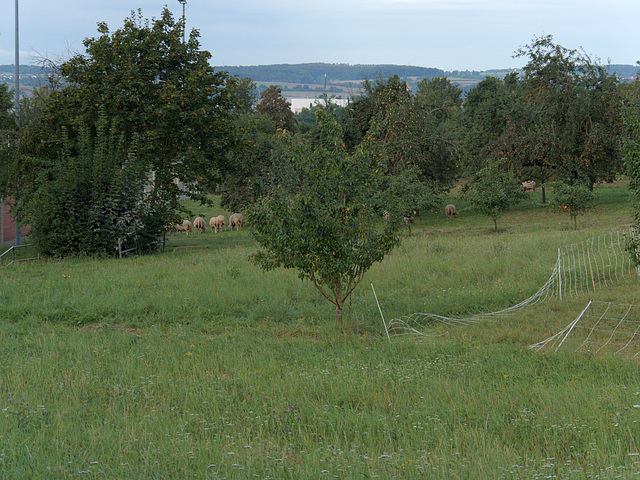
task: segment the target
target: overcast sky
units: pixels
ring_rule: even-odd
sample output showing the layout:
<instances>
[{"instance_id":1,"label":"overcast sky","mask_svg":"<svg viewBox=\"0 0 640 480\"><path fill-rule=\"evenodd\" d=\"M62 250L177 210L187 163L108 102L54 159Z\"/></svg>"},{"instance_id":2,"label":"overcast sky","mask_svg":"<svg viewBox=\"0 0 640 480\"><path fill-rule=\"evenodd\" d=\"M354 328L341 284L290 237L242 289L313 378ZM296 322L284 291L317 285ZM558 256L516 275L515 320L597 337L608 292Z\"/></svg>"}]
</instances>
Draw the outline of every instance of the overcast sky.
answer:
<instances>
[{"instance_id":1,"label":"overcast sky","mask_svg":"<svg viewBox=\"0 0 640 480\"><path fill-rule=\"evenodd\" d=\"M202 48L212 53L212 64L226 66L318 62L358 64L394 64L441 68L445 70L480 70L521 67L527 60L512 58L514 51L542 35L553 35L555 41L565 47L579 49L604 63L635 64L640 58L637 23L640 19L640 0L304 0L283 0L276 2L261 0L189 0L186 6L187 28L200 30ZM140 8L145 18L158 17L165 4L178 17L183 14L180 1L68 0L61 2L48 2L41 0L20 0L20 64L37 64L40 56L60 61L83 50L82 39L97 35L96 22L106 21L112 31L120 28L133 9ZM14 42L15 0L3 0L0 15L0 64L14 64Z\"/></svg>"}]
</instances>

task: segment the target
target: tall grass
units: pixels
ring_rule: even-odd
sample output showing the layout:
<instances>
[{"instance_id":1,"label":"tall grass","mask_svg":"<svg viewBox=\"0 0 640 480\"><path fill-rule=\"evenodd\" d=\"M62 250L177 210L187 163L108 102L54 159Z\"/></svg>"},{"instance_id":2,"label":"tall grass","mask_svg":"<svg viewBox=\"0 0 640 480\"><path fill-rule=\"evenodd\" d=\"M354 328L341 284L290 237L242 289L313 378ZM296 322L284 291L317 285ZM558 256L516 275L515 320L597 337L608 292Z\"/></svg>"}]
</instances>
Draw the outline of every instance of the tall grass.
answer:
<instances>
[{"instance_id":1,"label":"tall grass","mask_svg":"<svg viewBox=\"0 0 640 480\"><path fill-rule=\"evenodd\" d=\"M526 347L551 335L573 320L589 299L577 297L545 302L505 318L461 327L439 327L436 337L388 342L369 284L374 283L385 316L392 317L419 311L451 315L505 308L533 294L548 278L557 258L557 247L630 225L631 215L621 187L602 189L601 204L572 230L567 218L544 212L533 203L507 213L499 222L500 233L492 233L492 221L475 215L457 198L461 218L447 221L441 212L421 215L399 248L369 272L345 311L346 332L335 331L333 307L292 271L263 272L246 260L255 246L246 231L170 237L166 251L153 256L112 260L79 259L16 264L0 269L0 478L407 478L630 478L640 472L640 370L635 362L615 357L566 352L542 355ZM638 278L630 278L593 294L600 300L639 304Z\"/></svg>"}]
</instances>

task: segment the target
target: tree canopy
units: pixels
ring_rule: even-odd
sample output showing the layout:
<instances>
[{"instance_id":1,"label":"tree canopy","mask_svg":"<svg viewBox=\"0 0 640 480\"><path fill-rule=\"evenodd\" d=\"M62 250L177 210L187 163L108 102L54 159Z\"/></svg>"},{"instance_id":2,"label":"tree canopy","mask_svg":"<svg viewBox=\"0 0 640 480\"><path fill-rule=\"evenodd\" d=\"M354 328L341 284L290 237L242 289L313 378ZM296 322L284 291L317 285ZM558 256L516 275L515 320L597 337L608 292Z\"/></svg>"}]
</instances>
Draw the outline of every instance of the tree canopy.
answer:
<instances>
[{"instance_id":1,"label":"tree canopy","mask_svg":"<svg viewBox=\"0 0 640 480\"><path fill-rule=\"evenodd\" d=\"M217 174L233 133L229 129L229 115L235 105L234 89L228 88L238 80L222 72L214 72L209 63L210 53L200 49L197 31L193 30L183 43L183 24L174 19L166 7L159 18L147 22L139 11L125 20L122 28L111 32L105 23L98 23L98 36L84 40L85 53L76 55L59 66L60 73L65 79L65 86L50 95L41 114L24 129L20 155L14 173L20 186L15 192L24 208L31 211L33 222L38 218L29 204L48 183L60 178L61 172L57 165L62 159L83 155L81 145L83 135L95 136L99 119L106 116L108 124L117 125L118 139L125 154L113 158L112 162L135 161L147 178L145 202L150 208L145 228L150 236L160 235L179 207L179 195L206 202L206 187Z\"/></svg>"},{"instance_id":2,"label":"tree canopy","mask_svg":"<svg viewBox=\"0 0 640 480\"><path fill-rule=\"evenodd\" d=\"M253 235L261 248L252 257L253 261L266 270L282 267L296 270L300 278L310 280L323 296L336 306L336 324L341 325L344 302L362 280L373 263L378 262L399 243L399 231L401 224L400 207L389 198L388 208L391 213L389 221L385 223L377 212L376 200L384 177L372 136L368 136L353 153L349 154L343 143L342 130L336 120L326 110L318 110L319 123L325 142L312 146L308 143L293 145L287 135L283 140L287 143L286 158L279 181L251 210L249 216Z\"/></svg>"}]
</instances>

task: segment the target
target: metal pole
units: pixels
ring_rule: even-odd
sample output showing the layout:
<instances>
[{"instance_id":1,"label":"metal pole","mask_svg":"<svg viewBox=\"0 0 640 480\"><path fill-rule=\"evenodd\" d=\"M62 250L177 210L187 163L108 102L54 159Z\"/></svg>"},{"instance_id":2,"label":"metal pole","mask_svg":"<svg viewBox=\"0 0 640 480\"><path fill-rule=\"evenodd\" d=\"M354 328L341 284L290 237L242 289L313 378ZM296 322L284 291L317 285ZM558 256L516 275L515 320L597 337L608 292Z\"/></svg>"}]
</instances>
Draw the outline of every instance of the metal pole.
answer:
<instances>
[{"instance_id":1,"label":"metal pole","mask_svg":"<svg viewBox=\"0 0 640 480\"><path fill-rule=\"evenodd\" d=\"M19 69L19 4L18 0L15 0L15 78L14 76L15 84L15 105L14 110L16 126L16 143L19 134L20 126L20 92ZM15 239L16 245L21 245L21 238L19 222L16 221L16 228ZM16 150L16 156L18 153Z\"/></svg>"},{"instance_id":2,"label":"metal pole","mask_svg":"<svg viewBox=\"0 0 640 480\"><path fill-rule=\"evenodd\" d=\"M183 33L183 43L186 43L186 23L185 10L186 0L178 0L182 5L182 13Z\"/></svg>"},{"instance_id":3,"label":"metal pole","mask_svg":"<svg viewBox=\"0 0 640 480\"><path fill-rule=\"evenodd\" d=\"M15 83L15 117L16 123L19 127L20 108L19 99L20 90L19 77L19 7L18 0L15 0L15 75L14 79Z\"/></svg>"}]
</instances>

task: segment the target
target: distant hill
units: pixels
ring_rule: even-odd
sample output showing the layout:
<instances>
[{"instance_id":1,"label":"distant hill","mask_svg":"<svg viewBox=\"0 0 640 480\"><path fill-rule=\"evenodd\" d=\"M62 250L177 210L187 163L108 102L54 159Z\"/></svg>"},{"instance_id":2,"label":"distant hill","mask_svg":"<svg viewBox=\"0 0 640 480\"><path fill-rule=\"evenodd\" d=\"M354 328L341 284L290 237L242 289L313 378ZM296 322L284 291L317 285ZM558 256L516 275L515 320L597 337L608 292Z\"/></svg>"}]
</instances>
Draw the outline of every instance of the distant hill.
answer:
<instances>
[{"instance_id":1,"label":"distant hill","mask_svg":"<svg viewBox=\"0 0 640 480\"><path fill-rule=\"evenodd\" d=\"M489 76L502 78L513 69L500 69L481 71L445 71L439 68L386 64L358 64L354 65L338 63L301 63L246 66L215 66L215 70L224 71L242 78L251 78L261 91L274 84L281 87L283 95L289 97L318 97L325 93L336 96L349 97L357 95L364 80L373 80L397 75L408 83L415 92L418 82L425 78L445 77L467 91ZM47 84L46 74L40 66L20 65L21 89L29 90L38 86ZM622 80L627 81L635 79L640 69L639 65L622 65L616 64L607 66L608 71L617 74ZM14 65L0 65L0 82L9 84L13 88Z\"/></svg>"},{"instance_id":2,"label":"distant hill","mask_svg":"<svg viewBox=\"0 0 640 480\"><path fill-rule=\"evenodd\" d=\"M215 69L225 71L242 78L246 77L250 78L260 87L266 88L268 84L276 84L282 87L283 93L304 92L314 91L318 92L327 91L334 93L341 91L346 92L351 92L365 80L373 80L397 75L406 81L411 87L415 87L422 78L446 77L451 78L453 82L458 83L462 86L472 86L483 80L487 76L503 76L511 70L495 70L487 72L469 71L461 71L447 72L438 68L385 64L374 65L366 64L356 64L304 63L302 64L286 64L247 66L216 66Z\"/></svg>"},{"instance_id":3,"label":"distant hill","mask_svg":"<svg viewBox=\"0 0 640 480\"><path fill-rule=\"evenodd\" d=\"M396 74L403 77L430 77L444 76L443 69L396 65L360 65L317 63L306 63L302 64L284 64L249 66L223 66L214 68L226 71L233 75L251 78L256 82L278 82L308 84L323 84L325 79L332 82L355 81L359 82L365 79L374 79L380 76L388 77Z\"/></svg>"}]
</instances>

